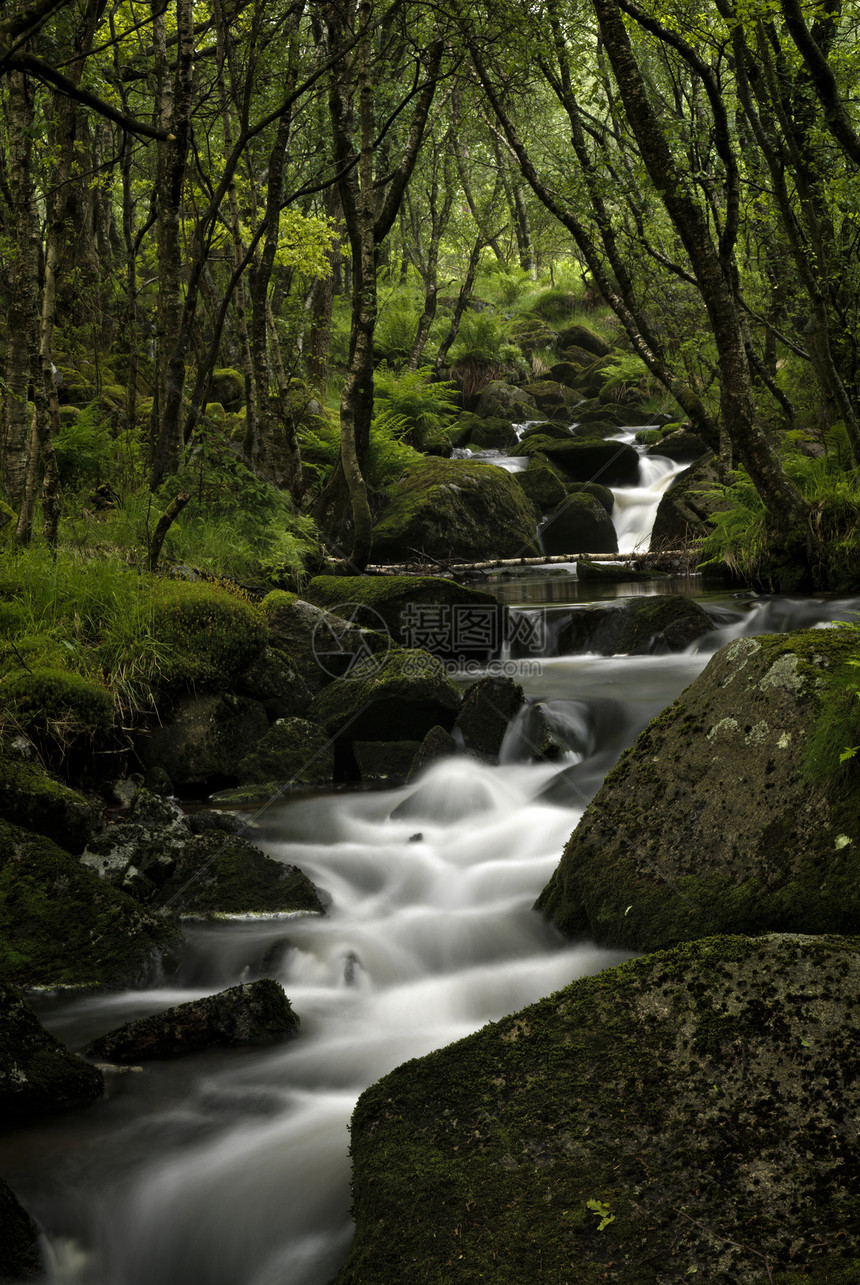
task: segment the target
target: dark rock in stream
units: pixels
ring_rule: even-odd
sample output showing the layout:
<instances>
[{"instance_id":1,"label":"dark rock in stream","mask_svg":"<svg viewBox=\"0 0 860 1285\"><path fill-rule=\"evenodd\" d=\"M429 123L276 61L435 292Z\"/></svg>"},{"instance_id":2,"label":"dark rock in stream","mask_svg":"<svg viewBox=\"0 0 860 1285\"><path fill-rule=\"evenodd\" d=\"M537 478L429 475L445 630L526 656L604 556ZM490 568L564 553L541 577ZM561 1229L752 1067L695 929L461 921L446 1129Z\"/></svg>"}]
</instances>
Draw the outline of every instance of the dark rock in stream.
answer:
<instances>
[{"instance_id":1,"label":"dark rock in stream","mask_svg":"<svg viewBox=\"0 0 860 1285\"><path fill-rule=\"evenodd\" d=\"M0 983L0 1130L7 1130L37 1118L89 1104L103 1096L104 1084L101 1072L71 1052L42 1026L36 1014L13 987ZM4 1227L0 1204L0 1227Z\"/></svg>"},{"instance_id":2,"label":"dark rock in stream","mask_svg":"<svg viewBox=\"0 0 860 1285\"><path fill-rule=\"evenodd\" d=\"M571 494L549 514L540 532L543 549L549 556L582 553L613 553L618 551L617 535L612 520L599 500L588 494Z\"/></svg>"},{"instance_id":3,"label":"dark rock in stream","mask_svg":"<svg viewBox=\"0 0 860 1285\"><path fill-rule=\"evenodd\" d=\"M489 676L477 681L466 691L461 708L454 725L454 732L461 735L467 751L486 762L497 763L502 744L509 725L524 703L524 693L521 685L509 677Z\"/></svg>"},{"instance_id":4,"label":"dark rock in stream","mask_svg":"<svg viewBox=\"0 0 860 1285\"><path fill-rule=\"evenodd\" d=\"M92 1041L85 1050L86 1056L104 1062L133 1063L150 1059L172 1058L213 1048L261 1047L271 1045L298 1034L299 1020L281 986L273 980L263 979L246 984L234 986L218 994L172 1007L158 1014L126 1024Z\"/></svg>"},{"instance_id":5,"label":"dark rock in stream","mask_svg":"<svg viewBox=\"0 0 860 1285\"><path fill-rule=\"evenodd\" d=\"M440 1051L405 1063L362 1093L352 1119L354 1242L335 1285L387 1285L404 1281L549 1285L615 1280L636 1285L680 1285L692 1279L738 1285L796 1281L846 1283L855 1280L860 1236L856 1193L860 1179L856 1122L860 1109L856 1054L860 1032L860 944L847 939L773 935L762 938L719 937L634 960L589 977Z\"/></svg>"},{"instance_id":6,"label":"dark rock in stream","mask_svg":"<svg viewBox=\"0 0 860 1285\"><path fill-rule=\"evenodd\" d=\"M716 628L714 621L697 602L682 595L657 594L605 603L588 604L571 611L570 618L558 634L558 654L589 652L607 655L626 654L659 654L683 650L698 638Z\"/></svg>"},{"instance_id":7,"label":"dark rock in stream","mask_svg":"<svg viewBox=\"0 0 860 1285\"><path fill-rule=\"evenodd\" d=\"M557 869L536 905L563 933L633 950L653 949L716 932L739 931L859 932L860 928L860 787L855 769L839 771L839 749L858 740L856 679L849 663L856 655L856 640L851 630L834 629L740 638L718 651L701 674L670 707L650 723L607 776L570 839Z\"/></svg>"},{"instance_id":8,"label":"dark rock in stream","mask_svg":"<svg viewBox=\"0 0 860 1285\"><path fill-rule=\"evenodd\" d=\"M41 1256L39 1246L39 1229L34 1221L22 1206L9 1186L0 1178L0 1227L2 1231L0 1238L0 1283L4 1285L31 1279L41 1274Z\"/></svg>"},{"instance_id":9,"label":"dark rock in stream","mask_svg":"<svg viewBox=\"0 0 860 1285\"><path fill-rule=\"evenodd\" d=\"M732 507L732 502L719 490L722 480L715 455L709 453L675 478L661 499L654 522L649 547L653 551L684 548L691 541L708 535L714 529L708 520L712 515Z\"/></svg>"}]
</instances>

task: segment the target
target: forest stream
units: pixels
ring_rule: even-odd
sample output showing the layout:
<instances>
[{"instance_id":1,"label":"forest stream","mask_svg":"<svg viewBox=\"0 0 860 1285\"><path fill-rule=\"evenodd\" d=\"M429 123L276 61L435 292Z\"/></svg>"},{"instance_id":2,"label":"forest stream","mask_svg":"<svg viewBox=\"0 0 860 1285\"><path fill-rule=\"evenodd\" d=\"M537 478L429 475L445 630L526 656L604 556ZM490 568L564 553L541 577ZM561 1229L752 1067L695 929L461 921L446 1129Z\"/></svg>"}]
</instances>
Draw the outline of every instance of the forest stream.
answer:
<instances>
[{"instance_id":1,"label":"forest stream","mask_svg":"<svg viewBox=\"0 0 860 1285\"><path fill-rule=\"evenodd\" d=\"M513 611L539 613L546 626L543 655L503 664L523 684L529 702L540 702L565 758L553 764L528 762L528 709L509 730L498 768L460 757L437 763L417 784L393 790L305 795L269 808L250 820L249 836L274 857L301 867L331 902L328 915L189 924L179 970L152 990L83 996L44 994L35 1003L44 1024L74 1049L121 1023L256 977L279 979L302 1023L300 1038L271 1050L203 1054L108 1075L108 1097L93 1108L0 1138L0 1171L44 1228L51 1285L326 1285L346 1256L351 1236L348 1122L358 1094L384 1073L624 958L622 953L564 940L532 910L588 800L619 753L700 672L714 651L735 636L816 626L853 618L860 600L789 599L703 590L699 579L643 582L602 588L580 586L571 568L491 583ZM555 655L555 639L568 616L596 598L667 592L694 594L718 627L684 654L635 656ZM645 546L660 496L680 467L653 456L643 461L640 487L616 491L615 519L622 552Z\"/></svg>"}]
</instances>

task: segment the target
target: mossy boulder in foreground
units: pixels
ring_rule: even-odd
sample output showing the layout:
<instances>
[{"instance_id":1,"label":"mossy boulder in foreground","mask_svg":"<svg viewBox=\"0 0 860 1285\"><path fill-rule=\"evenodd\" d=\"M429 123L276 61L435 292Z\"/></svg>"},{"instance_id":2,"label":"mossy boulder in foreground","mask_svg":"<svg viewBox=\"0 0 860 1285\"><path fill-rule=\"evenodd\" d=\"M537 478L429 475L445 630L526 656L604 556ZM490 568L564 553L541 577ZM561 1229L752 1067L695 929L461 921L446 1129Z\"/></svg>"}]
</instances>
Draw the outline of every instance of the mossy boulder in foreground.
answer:
<instances>
[{"instance_id":1,"label":"mossy boulder in foreground","mask_svg":"<svg viewBox=\"0 0 860 1285\"><path fill-rule=\"evenodd\" d=\"M89 1104L102 1096L104 1085L101 1072L72 1053L42 1026L36 1015L15 989L0 982L0 1130L5 1130L35 1118Z\"/></svg>"},{"instance_id":2,"label":"mossy boulder in foreground","mask_svg":"<svg viewBox=\"0 0 860 1285\"><path fill-rule=\"evenodd\" d=\"M430 459L410 466L396 484L374 530L372 556L378 562L414 561L424 553L434 558L473 561L529 555L540 551L535 541L535 511L510 473L493 465L461 460Z\"/></svg>"},{"instance_id":3,"label":"mossy boulder in foreground","mask_svg":"<svg viewBox=\"0 0 860 1285\"><path fill-rule=\"evenodd\" d=\"M714 938L642 958L584 980L441 1051L401 1066L362 1094L353 1116L351 1141L356 1239L336 1285L439 1284L495 1281L511 1285L584 1285L611 1280L636 1285L679 1285L692 1279L715 1285L855 1281L860 1253L857 1042L860 1037L860 945L833 937Z\"/></svg>"},{"instance_id":4,"label":"mossy boulder in foreground","mask_svg":"<svg viewBox=\"0 0 860 1285\"><path fill-rule=\"evenodd\" d=\"M142 981L160 955L178 939L178 930L172 921L149 913L130 897L101 880L98 875L44 837L0 821L0 978L23 985L120 986Z\"/></svg>"},{"instance_id":5,"label":"mossy boulder in foreground","mask_svg":"<svg viewBox=\"0 0 860 1285\"><path fill-rule=\"evenodd\" d=\"M83 796L52 777L40 764L33 753L27 759L12 745L0 745L0 818L47 836L69 852L80 853L91 835L98 816L97 811Z\"/></svg>"},{"instance_id":6,"label":"mossy boulder in foreground","mask_svg":"<svg viewBox=\"0 0 860 1285\"><path fill-rule=\"evenodd\" d=\"M653 949L717 932L742 931L858 932L860 924L860 796L855 767L839 773L839 750L857 742L855 672L849 665L857 647L854 630L833 630L739 639L721 649L687 690L642 732L607 777L573 833L555 873L538 900L538 908L564 932L638 950Z\"/></svg>"}]
</instances>

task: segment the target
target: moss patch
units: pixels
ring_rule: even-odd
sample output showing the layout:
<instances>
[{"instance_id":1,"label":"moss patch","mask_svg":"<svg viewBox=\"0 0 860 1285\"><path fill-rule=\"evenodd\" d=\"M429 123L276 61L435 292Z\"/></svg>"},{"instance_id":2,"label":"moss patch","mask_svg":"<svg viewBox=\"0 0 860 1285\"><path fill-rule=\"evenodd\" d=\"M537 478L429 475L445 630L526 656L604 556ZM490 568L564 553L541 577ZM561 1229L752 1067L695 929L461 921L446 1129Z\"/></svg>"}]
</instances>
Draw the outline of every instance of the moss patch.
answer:
<instances>
[{"instance_id":1,"label":"moss patch","mask_svg":"<svg viewBox=\"0 0 860 1285\"><path fill-rule=\"evenodd\" d=\"M402 1066L361 1095L352 1121L356 1238L337 1285L503 1281L507 1284L616 1281L642 1285L678 1285L694 1277L715 1285L759 1285L769 1268L783 1280L843 1280L860 1252L856 1126L860 1092L854 1049L860 1033L860 956L856 942L833 940L714 938L632 962L580 982L448 1048Z\"/></svg>"}]
</instances>

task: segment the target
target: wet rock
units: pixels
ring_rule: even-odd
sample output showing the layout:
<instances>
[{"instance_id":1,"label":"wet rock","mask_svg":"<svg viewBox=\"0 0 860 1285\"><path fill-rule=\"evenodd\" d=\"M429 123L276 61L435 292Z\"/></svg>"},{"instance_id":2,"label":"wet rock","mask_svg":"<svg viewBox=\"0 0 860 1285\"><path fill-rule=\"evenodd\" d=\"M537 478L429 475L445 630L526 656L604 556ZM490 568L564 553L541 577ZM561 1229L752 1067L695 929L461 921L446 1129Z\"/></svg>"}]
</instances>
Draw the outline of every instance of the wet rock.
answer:
<instances>
[{"instance_id":1,"label":"wet rock","mask_svg":"<svg viewBox=\"0 0 860 1285\"><path fill-rule=\"evenodd\" d=\"M589 977L448 1047L399 1067L361 1094L351 1125L355 1238L336 1285L383 1285L415 1278L415 1263L425 1281L455 1278L466 1284L502 1279L507 1285L618 1280L637 1285L679 1285L692 1279L758 1285L763 1280L850 1281L860 1249L860 1226L856 1214L856 1119L860 1106L855 1054L860 1031L860 953L854 940L771 936L714 938L626 963Z\"/></svg>"},{"instance_id":2,"label":"wet rock","mask_svg":"<svg viewBox=\"0 0 860 1285\"><path fill-rule=\"evenodd\" d=\"M39 1246L39 1228L20 1203L10 1187L0 1178L0 1226L4 1230L0 1240L0 1283L18 1282L36 1277L41 1274L41 1256Z\"/></svg>"},{"instance_id":3,"label":"wet rock","mask_svg":"<svg viewBox=\"0 0 860 1285\"><path fill-rule=\"evenodd\" d=\"M336 604L344 609L341 613L334 613L285 593L274 592L263 601L272 642L292 658L305 684L313 696L336 677L342 677L352 666L368 656L387 652L391 644L387 633L380 632L380 621L374 612L367 612L348 598Z\"/></svg>"},{"instance_id":4,"label":"wet rock","mask_svg":"<svg viewBox=\"0 0 860 1285\"><path fill-rule=\"evenodd\" d=\"M454 733L461 735L467 751L490 763L498 762L499 753L510 723L521 708L525 699L522 686L509 677L489 676L475 682L465 693L463 703L454 725Z\"/></svg>"},{"instance_id":5,"label":"wet rock","mask_svg":"<svg viewBox=\"0 0 860 1285\"><path fill-rule=\"evenodd\" d=\"M241 786L276 781L292 785L315 785L329 783L333 780L334 756L328 738L318 726L300 718L285 718L277 721L251 752L238 761L236 772Z\"/></svg>"},{"instance_id":6,"label":"wet rock","mask_svg":"<svg viewBox=\"0 0 860 1285\"><path fill-rule=\"evenodd\" d=\"M493 417L485 419L475 415L475 421L469 433L469 449L474 450L497 450L505 452L512 451L517 443L517 435L512 422L506 418Z\"/></svg>"},{"instance_id":7,"label":"wet rock","mask_svg":"<svg viewBox=\"0 0 860 1285\"><path fill-rule=\"evenodd\" d=\"M504 639L508 612L494 595L441 578L401 575L320 576L311 580L305 590L308 600L332 611L360 612L373 617L380 632L385 631L397 646L421 648L445 659L487 659L495 654Z\"/></svg>"},{"instance_id":8,"label":"wet rock","mask_svg":"<svg viewBox=\"0 0 860 1285\"><path fill-rule=\"evenodd\" d=\"M323 913L325 909L316 888L300 869L269 857L244 837L209 831L191 841L172 875L159 889L160 900L175 913L185 917L216 917L225 915Z\"/></svg>"},{"instance_id":9,"label":"wet rock","mask_svg":"<svg viewBox=\"0 0 860 1285\"><path fill-rule=\"evenodd\" d=\"M227 694L211 694L184 698L179 701L169 722L153 728L138 740L138 752L146 767L158 766L167 773L178 790L194 789L235 776L235 763L244 753L249 752L268 730L269 721L262 704L251 699Z\"/></svg>"},{"instance_id":10,"label":"wet rock","mask_svg":"<svg viewBox=\"0 0 860 1285\"><path fill-rule=\"evenodd\" d=\"M677 462L691 462L699 459L709 453L709 448L703 439L687 425L672 432L661 435L659 442L654 443L646 448L646 454L665 457Z\"/></svg>"},{"instance_id":11,"label":"wet rock","mask_svg":"<svg viewBox=\"0 0 860 1285\"><path fill-rule=\"evenodd\" d=\"M391 652L380 664L374 657L354 668L349 678L337 680L314 699L309 714L335 742L336 763L340 772L354 772L355 768L351 747L352 741L420 741L436 724L450 730L461 701L460 691L449 677L442 661L419 649L399 649Z\"/></svg>"},{"instance_id":12,"label":"wet rock","mask_svg":"<svg viewBox=\"0 0 860 1285\"><path fill-rule=\"evenodd\" d=\"M6 1130L33 1119L89 1104L102 1096L104 1087L101 1072L84 1062L44 1029L34 1012L13 986L0 983L0 1130Z\"/></svg>"},{"instance_id":13,"label":"wet rock","mask_svg":"<svg viewBox=\"0 0 860 1285\"><path fill-rule=\"evenodd\" d=\"M5 741L0 746L0 819L46 836L69 852L78 853L82 851L98 821L98 812L84 796L52 777L30 753L29 743L25 741L21 749Z\"/></svg>"},{"instance_id":14,"label":"wet rock","mask_svg":"<svg viewBox=\"0 0 860 1285\"><path fill-rule=\"evenodd\" d=\"M426 735L413 759L407 779L410 782L415 780L423 771L442 759L455 755L458 751L457 743L451 735L442 727L436 724Z\"/></svg>"},{"instance_id":15,"label":"wet rock","mask_svg":"<svg viewBox=\"0 0 860 1285\"><path fill-rule=\"evenodd\" d=\"M590 584L617 583L668 579L667 573L635 568L628 564L600 563L591 562L586 559L579 559L577 563L577 577L580 582Z\"/></svg>"},{"instance_id":16,"label":"wet rock","mask_svg":"<svg viewBox=\"0 0 860 1285\"><path fill-rule=\"evenodd\" d=\"M555 472L545 465L532 468L532 460L527 470L519 472L514 475L516 481L540 514L545 514L555 508L564 501L568 490Z\"/></svg>"},{"instance_id":17,"label":"wet rock","mask_svg":"<svg viewBox=\"0 0 860 1285\"><path fill-rule=\"evenodd\" d=\"M856 773L839 771L839 748L857 738L849 720L829 734L827 719L853 718L856 682L848 663L857 648L849 632L834 630L738 639L719 651L681 697L646 728L608 776L571 837L556 871L539 898L538 908L565 933L644 951L719 931L857 932L860 925L860 814Z\"/></svg>"},{"instance_id":18,"label":"wet rock","mask_svg":"<svg viewBox=\"0 0 860 1285\"><path fill-rule=\"evenodd\" d=\"M716 458L710 453L677 477L662 497L656 515L649 546L652 551L683 548L693 540L706 536L713 529L709 521L711 515L728 509L732 505L718 490L721 480Z\"/></svg>"},{"instance_id":19,"label":"wet rock","mask_svg":"<svg viewBox=\"0 0 860 1285\"><path fill-rule=\"evenodd\" d=\"M618 550L617 535L612 520L599 500L590 494L571 494L549 514L540 532L544 551L549 555L614 552Z\"/></svg>"},{"instance_id":20,"label":"wet rock","mask_svg":"<svg viewBox=\"0 0 860 1285\"><path fill-rule=\"evenodd\" d=\"M100 1061L123 1063L134 1063L147 1060L172 1058L213 1048L266 1047L298 1034L299 1020L281 986L272 979L261 980L232 987L217 994L170 1008L158 1014L126 1024L92 1041L85 1051L87 1056Z\"/></svg>"},{"instance_id":21,"label":"wet rock","mask_svg":"<svg viewBox=\"0 0 860 1285\"><path fill-rule=\"evenodd\" d=\"M187 818L187 824L192 834L199 835L206 833L211 830L221 831L229 834L240 834L246 829L247 821L234 813L220 810L215 808L203 808L189 814Z\"/></svg>"},{"instance_id":22,"label":"wet rock","mask_svg":"<svg viewBox=\"0 0 860 1285\"><path fill-rule=\"evenodd\" d=\"M569 423L575 416L575 409L583 399L582 395L563 383L545 379L533 382L525 386L523 391L533 399L542 414Z\"/></svg>"},{"instance_id":23,"label":"wet rock","mask_svg":"<svg viewBox=\"0 0 860 1285\"><path fill-rule=\"evenodd\" d=\"M262 704L270 723L284 718L303 716L310 702L311 693L288 654L274 647L267 647L233 684L237 695L249 697Z\"/></svg>"},{"instance_id":24,"label":"wet rock","mask_svg":"<svg viewBox=\"0 0 860 1285\"><path fill-rule=\"evenodd\" d=\"M634 447L624 443L604 441L597 438L577 437L564 442L543 436L535 436L524 441L521 446L522 453L529 456L541 453L560 469L569 481L581 483L597 481L606 486L628 486L637 484L639 475L639 457Z\"/></svg>"},{"instance_id":25,"label":"wet rock","mask_svg":"<svg viewBox=\"0 0 860 1285\"><path fill-rule=\"evenodd\" d=\"M23 985L103 986L141 983L151 971L153 965L178 938L176 925L143 909L135 900L100 879L96 873L43 836L0 822L0 971L5 978Z\"/></svg>"},{"instance_id":26,"label":"wet rock","mask_svg":"<svg viewBox=\"0 0 860 1285\"><path fill-rule=\"evenodd\" d=\"M558 654L590 652L607 655L624 654L660 654L683 650L699 637L715 628L713 620L697 602L682 595L655 595L607 603L589 604L573 610L567 623L558 634Z\"/></svg>"},{"instance_id":27,"label":"wet rock","mask_svg":"<svg viewBox=\"0 0 860 1285\"><path fill-rule=\"evenodd\" d=\"M422 742L412 741L371 741L353 743L353 749L361 780L368 784L385 782L390 785L401 784L408 779L414 759L421 747Z\"/></svg>"},{"instance_id":28,"label":"wet rock","mask_svg":"<svg viewBox=\"0 0 860 1285\"><path fill-rule=\"evenodd\" d=\"M537 402L519 387L497 380L487 384L482 391L475 411L481 418L501 418L511 422L517 423L536 418Z\"/></svg>"},{"instance_id":29,"label":"wet rock","mask_svg":"<svg viewBox=\"0 0 860 1285\"><path fill-rule=\"evenodd\" d=\"M414 561L423 554L441 560L479 561L530 554L536 550L534 511L510 473L493 465L462 460L429 459L411 466L400 478L374 529L373 559L380 562Z\"/></svg>"}]
</instances>

